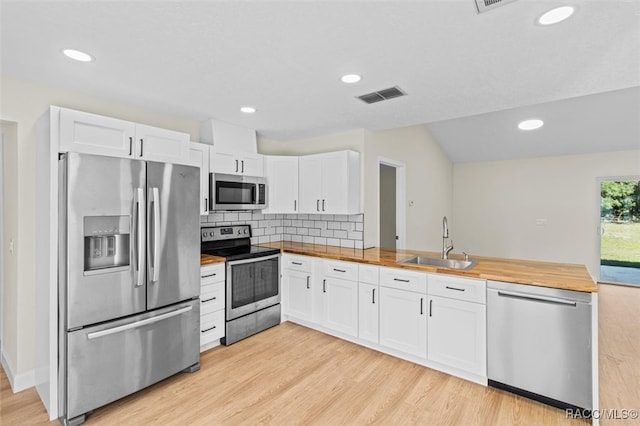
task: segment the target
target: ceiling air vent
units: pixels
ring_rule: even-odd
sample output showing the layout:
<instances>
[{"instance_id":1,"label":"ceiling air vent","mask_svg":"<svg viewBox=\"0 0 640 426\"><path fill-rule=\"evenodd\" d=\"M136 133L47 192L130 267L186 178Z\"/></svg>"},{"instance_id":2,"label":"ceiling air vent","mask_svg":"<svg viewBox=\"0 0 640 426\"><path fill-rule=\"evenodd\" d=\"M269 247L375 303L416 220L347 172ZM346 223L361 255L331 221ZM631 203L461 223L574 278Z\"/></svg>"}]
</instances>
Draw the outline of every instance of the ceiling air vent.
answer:
<instances>
[{"instance_id":1,"label":"ceiling air vent","mask_svg":"<svg viewBox=\"0 0 640 426\"><path fill-rule=\"evenodd\" d=\"M391 99L407 95L399 88L396 86L391 88L381 90L363 95L356 97L366 103L370 104Z\"/></svg>"},{"instance_id":2,"label":"ceiling air vent","mask_svg":"<svg viewBox=\"0 0 640 426\"><path fill-rule=\"evenodd\" d=\"M478 13L482 13L515 1L516 0L475 0L475 2Z\"/></svg>"}]
</instances>

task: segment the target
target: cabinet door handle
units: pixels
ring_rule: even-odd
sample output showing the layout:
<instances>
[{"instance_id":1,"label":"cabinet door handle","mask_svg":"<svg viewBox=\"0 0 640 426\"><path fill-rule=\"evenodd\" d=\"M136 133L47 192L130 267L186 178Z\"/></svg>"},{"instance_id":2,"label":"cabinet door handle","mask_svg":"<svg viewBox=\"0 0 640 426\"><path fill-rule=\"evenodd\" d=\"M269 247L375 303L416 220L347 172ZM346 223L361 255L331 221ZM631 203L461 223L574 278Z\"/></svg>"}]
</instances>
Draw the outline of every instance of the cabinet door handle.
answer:
<instances>
[{"instance_id":1,"label":"cabinet door handle","mask_svg":"<svg viewBox=\"0 0 640 426\"><path fill-rule=\"evenodd\" d=\"M429 302L429 317L432 317L432 305L433 299L430 299Z\"/></svg>"},{"instance_id":2,"label":"cabinet door handle","mask_svg":"<svg viewBox=\"0 0 640 426\"><path fill-rule=\"evenodd\" d=\"M294 211L297 211L297 200L294 200Z\"/></svg>"},{"instance_id":3,"label":"cabinet door handle","mask_svg":"<svg viewBox=\"0 0 640 426\"><path fill-rule=\"evenodd\" d=\"M465 291L467 289L461 288L459 288L447 286L444 288L451 290L461 291Z\"/></svg>"},{"instance_id":4,"label":"cabinet door handle","mask_svg":"<svg viewBox=\"0 0 640 426\"><path fill-rule=\"evenodd\" d=\"M405 282L407 283L411 281L407 279L404 279L394 278L394 281Z\"/></svg>"},{"instance_id":5,"label":"cabinet door handle","mask_svg":"<svg viewBox=\"0 0 640 426\"><path fill-rule=\"evenodd\" d=\"M208 210L208 198L205 197L204 200L205 209L204 210L206 213Z\"/></svg>"},{"instance_id":6,"label":"cabinet door handle","mask_svg":"<svg viewBox=\"0 0 640 426\"><path fill-rule=\"evenodd\" d=\"M326 279L323 279L323 293L326 293Z\"/></svg>"},{"instance_id":7,"label":"cabinet door handle","mask_svg":"<svg viewBox=\"0 0 640 426\"><path fill-rule=\"evenodd\" d=\"M204 300L202 300L202 303L204 303L212 301L217 299L217 297L212 297L212 298Z\"/></svg>"},{"instance_id":8,"label":"cabinet door handle","mask_svg":"<svg viewBox=\"0 0 640 426\"><path fill-rule=\"evenodd\" d=\"M143 157L143 140L141 137L140 142L140 157Z\"/></svg>"},{"instance_id":9,"label":"cabinet door handle","mask_svg":"<svg viewBox=\"0 0 640 426\"><path fill-rule=\"evenodd\" d=\"M423 304L424 298L421 298L420 301L420 315L423 315Z\"/></svg>"},{"instance_id":10,"label":"cabinet door handle","mask_svg":"<svg viewBox=\"0 0 640 426\"><path fill-rule=\"evenodd\" d=\"M291 262L294 266L295 265L301 266L302 264L301 262L297 262L293 261Z\"/></svg>"},{"instance_id":11,"label":"cabinet door handle","mask_svg":"<svg viewBox=\"0 0 640 426\"><path fill-rule=\"evenodd\" d=\"M306 288L309 289L310 289L310 276L307 276L306 279Z\"/></svg>"},{"instance_id":12,"label":"cabinet door handle","mask_svg":"<svg viewBox=\"0 0 640 426\"><path fill-rule=\"evenodd\" d=\"M325 211L325 201L323 198L322 203L322 211Z\"/></svg>"},{"instance_id":13,"label":"cabinet door handle","mask_svg":"<svg viewBox=\"0 0 640 426\"><path fill-rule=\"evenodd\" d=\"M216 328L215 324L214 326L204 330L201 330L202 333L204 333L212 330Z\"/></svg>"},{"instance_id":14,"label":"cabinet door handle","mask_svg":"<svg viewBox=\"0 0 640 426\"><path fill-rule=\"evenodd\" d=\"M244 173L244 160L241 160L241 173Z\"/></svg>"},{"instance_id":15,"label":"cabinet door handle","mask_svg":"<svg viewBox=\"0 0 640 426\"><path fill-rule=\"evenodd\" d=\"M372 289L372 304L375 304L375 289L376 288Z\"/></svg>"},{"instance_id":16,"label":"cabinet door handle","mask_svg":"<svg viewBox=\"0 0 640 426\"><path fill-rule=\"evenodd\" d=\"M320 201L318 198L317 203L317 211L320 211L319 205Z\"/></svg>"},{"instance_id":17,"label":"cabinet door handle","mask_svg":"<svg viewBox=\"0 0 640 426\"><path fill-rule=\"evenodd\" d=\"M131 137L129 137L130 143L130 145L129 154L127 155L131 156L132 154L133 145L132 147L133 142L133 138Z\"/></svg>"},{"instance_id":18,"label":"cabinet door handle","mask_svg":"<svg viewBox=\"0 0 640 426\"><path fill-rule=\"evenodd\" d=\"M344 273L346 272L346 270L333 268L333 271Z\"/></svg>"},{"instance_id":19,"label":"cabinet door handle","mask_svg":"<svg viewBox=\"0 0 640 426\"><path fill-rule=\"evenodd\" d=\"M238 160L236 158L235 163L235 171L237 174L239 166L238 164Z\"/></svg>"}]
</instances>

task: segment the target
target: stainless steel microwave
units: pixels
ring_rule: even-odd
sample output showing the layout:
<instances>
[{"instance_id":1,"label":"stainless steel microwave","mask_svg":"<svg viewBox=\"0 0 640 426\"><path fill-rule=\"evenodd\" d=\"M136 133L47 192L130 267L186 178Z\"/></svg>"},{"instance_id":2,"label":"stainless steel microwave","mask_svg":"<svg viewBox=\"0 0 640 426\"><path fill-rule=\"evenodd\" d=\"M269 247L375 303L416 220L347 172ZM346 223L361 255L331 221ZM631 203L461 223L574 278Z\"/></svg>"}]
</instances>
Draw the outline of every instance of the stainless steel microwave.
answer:
<instances>
[{"instance_id":1,"label":"stainless steel microwave","mask_svg":"<svg viewBox=\"0 0 640 426\"><path fill-rule=\"evenodd\" d=\"M209 197L210 201L209 210L259 210L267 207L266 192L266 179L259 177L214 173L210 173Z\"/></svg>"}]
</instances>

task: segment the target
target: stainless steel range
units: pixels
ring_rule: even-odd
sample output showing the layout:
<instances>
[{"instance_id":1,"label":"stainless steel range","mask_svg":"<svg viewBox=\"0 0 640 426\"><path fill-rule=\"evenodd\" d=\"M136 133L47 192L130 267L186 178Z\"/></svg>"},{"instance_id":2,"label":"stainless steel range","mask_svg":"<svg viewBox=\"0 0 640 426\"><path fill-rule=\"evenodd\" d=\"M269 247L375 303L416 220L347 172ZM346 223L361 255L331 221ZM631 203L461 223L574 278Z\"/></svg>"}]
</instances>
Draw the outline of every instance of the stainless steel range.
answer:
<instances>
[{"instance_id":1,"label":"stainless steel range","mask_svg":"<svg viewBox=\"0 0 640 426\"><path fill-rule=\"evenodd\" d=\"M232 226L201 227L201 253L226 257L226 336L220 341L225 345L229 345L280 323L281 316L280 269L280 250L250 245L251 225L236 225Z\"/></svg>"}]
</instances>

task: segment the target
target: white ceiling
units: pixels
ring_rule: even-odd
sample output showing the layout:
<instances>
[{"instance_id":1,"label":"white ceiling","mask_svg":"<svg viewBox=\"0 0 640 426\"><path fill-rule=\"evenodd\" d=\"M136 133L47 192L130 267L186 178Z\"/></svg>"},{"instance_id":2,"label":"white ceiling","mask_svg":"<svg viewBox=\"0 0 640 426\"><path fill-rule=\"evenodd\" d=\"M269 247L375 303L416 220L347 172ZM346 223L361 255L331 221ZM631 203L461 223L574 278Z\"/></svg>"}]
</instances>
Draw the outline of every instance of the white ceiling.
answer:
<instances>
[{"instance_id":1,"label":"white ceiling","mask_svg":"<svg viewBox=\"0 0 640 426\"><path fill-rule=\"evenodd\" d=\"M453 161L469 161L640 148L640 0L549 1L520 0L478 15L472 0L410 1L157 1L17 2L3 0L0 4L1 74L56 86L196 120L214 118L257 129L261 137L285 141L360 128L376 130L426 123ZM547 9L566 4L578 6L575 15L563 23L546 28L535 24L535 19ZM400 86L409 96L371 105L360 102L355 96L396 85ZM529 114L545 117L545 127L526 136L514 131L515 121ZM66 47L87 51L98 59L85 65L71 61L59 54ZM360 73L363 80L348 86L339 81L344 73ZM252 116L238 112L241 105L255 106L259 111Z\"/></svg>"}]
</instances>

